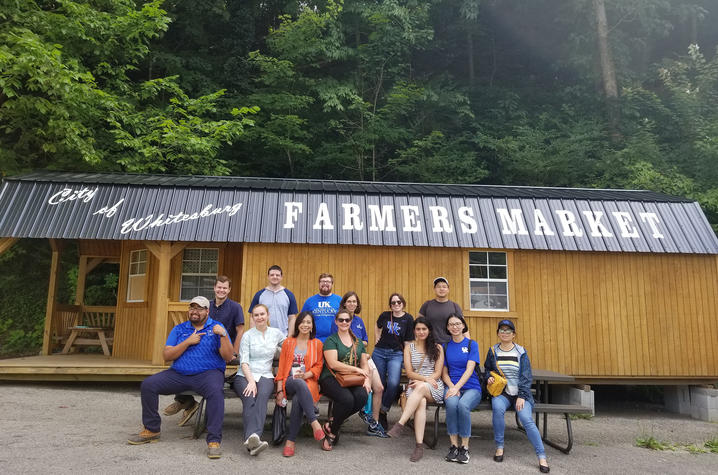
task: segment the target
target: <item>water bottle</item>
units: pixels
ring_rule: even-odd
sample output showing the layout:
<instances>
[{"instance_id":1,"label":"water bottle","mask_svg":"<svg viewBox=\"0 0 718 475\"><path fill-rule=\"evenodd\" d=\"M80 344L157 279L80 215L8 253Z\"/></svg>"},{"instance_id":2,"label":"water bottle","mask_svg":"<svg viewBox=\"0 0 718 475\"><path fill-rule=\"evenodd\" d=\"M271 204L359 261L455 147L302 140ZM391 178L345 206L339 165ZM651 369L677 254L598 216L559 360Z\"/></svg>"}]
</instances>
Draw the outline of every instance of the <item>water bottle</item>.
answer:
<instances>
[{"instance_id":1,"label":"water bottle","mask_svg":"<svg viewBox=\"0 0 718 475\"><path fill-rule=\"evenodd\" d=\"M301 368L299 363L296 362L292 364L291 373L293 379L296 373L301 371Z\"/></svg>"}]
</instances>

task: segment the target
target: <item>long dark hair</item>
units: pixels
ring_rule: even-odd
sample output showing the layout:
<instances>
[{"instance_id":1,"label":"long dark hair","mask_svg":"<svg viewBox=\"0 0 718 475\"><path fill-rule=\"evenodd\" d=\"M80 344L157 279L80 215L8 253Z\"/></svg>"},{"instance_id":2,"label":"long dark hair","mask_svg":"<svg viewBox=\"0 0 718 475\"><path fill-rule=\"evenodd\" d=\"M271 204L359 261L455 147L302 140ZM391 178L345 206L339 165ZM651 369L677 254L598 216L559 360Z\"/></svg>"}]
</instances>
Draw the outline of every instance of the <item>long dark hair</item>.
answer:
<instances>
[{"instance_id":1,"label":"long dark hair","mask_svg":"<svg viewBox=\"0 0 718 475\"><path fill-rule=\"evenodd\" d=\"M430 361L436 362L439 357L439 350L437 346L433 331L433 328L429 320L425 317L422 316L417 318L414 322L414 328L418 324L424 324L428 329L428 334L425 343L426 348L425 349L426 354Z\"/></svg>"},{"instance_id":2,"label":"long dark hair","mask_svg":"<svg viewBox=\"0 0 718 475\"><path fill-rule=\"evenodd\" d=\"M310 311L301 311L297 316L295 320L294 330L293 337L297 338L300 332L298 327L300 323L304 320L305 317L310 316L312 323L312 328L310 332L309 339L315 338L316 334L316 328L315 319L313 315Z\"/></svg>"}]
</instances>

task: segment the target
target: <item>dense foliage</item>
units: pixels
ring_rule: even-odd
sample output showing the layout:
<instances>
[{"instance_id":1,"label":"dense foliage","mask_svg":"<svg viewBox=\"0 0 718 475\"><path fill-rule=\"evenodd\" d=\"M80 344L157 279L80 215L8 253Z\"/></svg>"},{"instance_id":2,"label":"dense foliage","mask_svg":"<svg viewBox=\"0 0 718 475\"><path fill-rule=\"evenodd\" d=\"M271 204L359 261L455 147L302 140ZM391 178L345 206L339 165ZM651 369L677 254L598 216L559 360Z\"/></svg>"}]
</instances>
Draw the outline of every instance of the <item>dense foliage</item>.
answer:
<instances>
[{"instance_id":1,"label":"dense foliage","mask_svg":"<svg viewBox=\"0 0 718 475\"><path fill-rule=\"evenodd\" d=\"M0 168L5 175L47 169L263 176L652 189L698 199L714 225L718 222L718 28L718 0L221 0L192 1L186 0L0 0ZM28 265L31 257L18 251L0 261L3 272ZM46 250L38 261L46 274Z\"/></svg>"}]
</instances>

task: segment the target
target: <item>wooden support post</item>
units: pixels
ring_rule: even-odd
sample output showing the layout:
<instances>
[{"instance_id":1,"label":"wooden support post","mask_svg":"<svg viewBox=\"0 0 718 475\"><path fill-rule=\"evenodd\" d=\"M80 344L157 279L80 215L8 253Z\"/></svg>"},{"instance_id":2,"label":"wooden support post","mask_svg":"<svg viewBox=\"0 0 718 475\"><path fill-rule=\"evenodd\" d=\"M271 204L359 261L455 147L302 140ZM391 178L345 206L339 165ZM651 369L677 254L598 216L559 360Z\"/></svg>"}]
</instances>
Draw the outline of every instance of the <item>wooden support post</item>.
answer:
<instances>
[{"instance_id":1,"label":"wooden support post","mask_svg":"<svg viewBox=\"0 0 718 475\"><path fill-rule=\"evenodd\" d=\"M164 364L164 359L162 354L166 339L166 331L168 318L170 265L172 247L170 242L145 242L146 246L158 260L157 279L157 290L152 307L153 331L152 363L156 365L160 365Z\"/></svg>"},{"instance_id":2,"label":"wooden support post","mask_svg":"<svg viewBox=\"0 0 718 475\"><path fill-rule=\"evenodd\" d=\"M95 268L99 265L105 262L106 258L102 257L97 257L95 258L88 258L88 260L86 268L86 274L88 274Z\"/></svg>"},{"instance_id":3,"label":"wooden support post","mask_svg":"<svg viewBox=\"0 0 718 475\"><path fill-rule=\"evenodd\" d=\"M46 309L46 315L43 336L42 356L51 354L52 323L55 307L58 282L58 277L60 269L61 243L54 239L49 239L52 250L51 266L48 289Z\"/></svg>"},{"instance_id":4,"label":"wooden support post","mask_svg":"<svg viewBox=\"0 0 718 475\"><path fill-rule=\"evenodd\" d=\"M13 238L7 237L5 238L0 238L0 254L4 253L6 251L11 248L14 244L14 243L18 241L18 238Z\"/></svg>"}]
</instances>

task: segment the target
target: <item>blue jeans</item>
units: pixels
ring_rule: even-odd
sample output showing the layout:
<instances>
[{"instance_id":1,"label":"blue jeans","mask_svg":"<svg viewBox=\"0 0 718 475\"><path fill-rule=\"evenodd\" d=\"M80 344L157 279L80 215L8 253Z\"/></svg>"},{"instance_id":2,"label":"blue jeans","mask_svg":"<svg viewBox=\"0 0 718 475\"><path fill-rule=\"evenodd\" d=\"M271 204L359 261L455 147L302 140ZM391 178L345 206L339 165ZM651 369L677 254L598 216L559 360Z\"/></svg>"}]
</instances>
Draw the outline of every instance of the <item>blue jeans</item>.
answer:
<instances>
[{"instance_id":1,"label":"blue jeans","mask_svg":"<svg viewBox=\"0 0 718 475\"><path fill-rule=\"evenodd\" d=\"M400 382L401 372L403 361L403 351L383 348L375 348L372 357L384 388L381 404L382 411L388 412L397 395Z\"/></svg>"},{"instance_id":2,"label":"blue jeans","mask_svg":"<svg viewBox=\"0 0 718 475\"><path fill-rule=\"evenodd\" d=\"M446 422L448 435L458 435L463 438L467 438L471 436L471 411L480 403L481 397L481 391L478 389L467 389L465 390L460 390L460 395L445 398L444 402L446 411Z\"/></svg>"},{"instance_id":3,"label":"blue jeans","mask_svg":"<svg viewBox=\"0 0 718 475\"><path fill-rule=\"evenodd\" d=\"M492 420L496 448L501 450L504 446L505 418L505 412L511 406L511 401L502 394L492 398L492 409L493 413ZM524 427L529 440L534 447L536 454L539 458L546 458L544 446L540 434L532 417L533 405L526 401L522 410L518 412L518 417L521 424Z\"/></svg>"}]
</instances>

